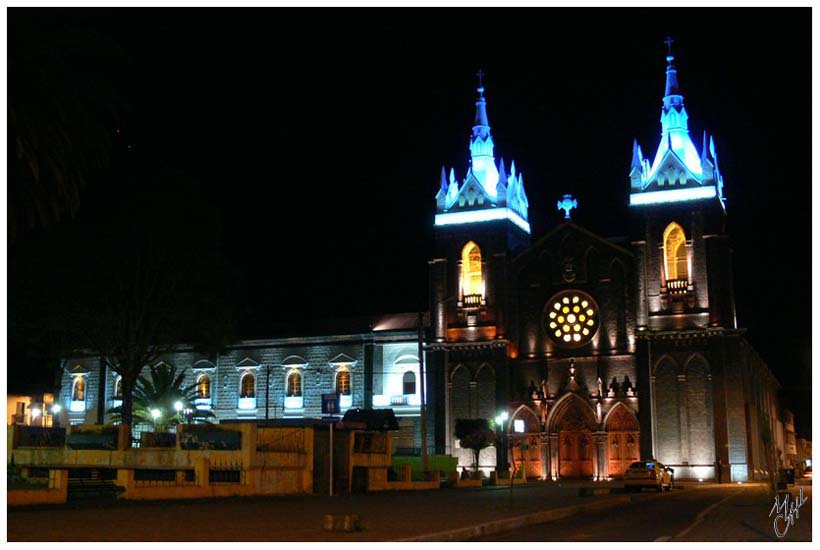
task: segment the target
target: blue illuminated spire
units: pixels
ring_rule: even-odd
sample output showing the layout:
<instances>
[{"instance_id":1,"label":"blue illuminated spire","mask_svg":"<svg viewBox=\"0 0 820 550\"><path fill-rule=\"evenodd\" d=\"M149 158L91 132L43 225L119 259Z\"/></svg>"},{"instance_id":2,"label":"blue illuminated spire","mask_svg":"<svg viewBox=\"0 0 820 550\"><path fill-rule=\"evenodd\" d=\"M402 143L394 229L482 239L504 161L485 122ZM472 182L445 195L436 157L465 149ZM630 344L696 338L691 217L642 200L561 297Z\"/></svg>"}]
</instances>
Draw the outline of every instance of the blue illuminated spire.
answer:
<instances>
[{"instance_id":1,"label":"blue illuminated spire","mask_svg":"<svg viewBox=\"0 0 820 550\"><path fill-rule=\"evenodd\" d=\"M469 148L471 157L469 170L462 182L457 181L453 170L451 169L448 182L443 176L437 196L437 212L435 219L435 226L470 224L508 220L525 232L530 233L530 227L528 221L528 200L524 188L522 175L516 172L514 160L508 174L502 158L500 166L496 165L494 158L494 145L487 113L483 82L484 73L479 71L478 97L475 103L476 108Z\"/></svg>"},{"instance_id":2,"label":"blue illuminated spire","mask_svg":"<svg viewBox=\"0 0 820 550\"><path fill-rule=\"evenodd\" d=\"M494 145L487 116L483 82L484 72L479 70L477 74L479 78L479 85L477 89L479 96L475 103L476 109L474 124L470 142L471 160L471 172L483 187L490 198L495 199L497 192L496 186L499 180L499 175L494 160Z\"/></svg>"},{"instance_id":3,"label":"blue illuminated spire","mask_svg":"<svg viewBox=\"0 0 820 550\"><path fill-rule=\"evenodd\" d=\"M639 146L634 142L630 174L631 185L630 204L635 205L703 199L717 197L723 200L723 182L712 154L713 146L707 148L705 135L703 148L700 155L689 134L688 117L680 87L677 69L674 64L675 58L671 51L672 39L668 37L665 42L668 48L667 55L666 79L660 120L662 129L657 151L651 166L643 156Z\"/></svg>"},{"instance_id":4,"label":"blue illuminated spire","mask_svg":"<svg viewBox=\"0 0 820 550\"><path fill-rule=\"evenodd\" d=\"M668 47L666 77L666 81L661 118L662 128L662 139L648 176L651 178L660 166L668 151L672 151L676 155L695 178L700 179L702 172L699 156L689 136L688 127L688 118L680 88L676 68L673 63L675 58L671 51L672 38L667 38L666 43Z\"/></svg>"}]
</instances>

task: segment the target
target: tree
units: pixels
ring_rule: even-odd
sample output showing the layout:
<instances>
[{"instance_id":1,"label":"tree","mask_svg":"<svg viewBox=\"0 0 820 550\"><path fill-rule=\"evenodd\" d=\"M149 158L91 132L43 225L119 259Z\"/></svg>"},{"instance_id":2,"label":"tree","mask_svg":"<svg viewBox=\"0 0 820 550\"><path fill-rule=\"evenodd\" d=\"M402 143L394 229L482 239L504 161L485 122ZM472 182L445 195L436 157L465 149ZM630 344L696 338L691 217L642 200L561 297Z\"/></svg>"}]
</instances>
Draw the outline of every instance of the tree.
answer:
<instances>
[{"instance_id":1,"label":"tree","mask_svg":"<svg viewBox=\"0 0 820 550\"><path fill-rule=\"evenodd\" d=\"M69 341L73 353L100 357L102 374L108 367L122 377L123 402L120 415L123 424L133 425L133 394L142 369L156 363L163 355L182 346L205 353L218 349L233 339L234 316L233 277L221 254L219 217L196 183L180 174L138 160L122 169L108 195L99 199L105 211L88 221L79 220L66 225L59 235L50 235L42 248L28 246L29 263L17 279L27 283L26 277L41 268L42 277L32 277L32 294L38 294L39 306L28 315L59 336L54 341Z\"/></svg>"},{"instance_id":2,"label":"tree","mask_svg":"<svg viewBox=\"0 0 820 550\"><path fill-rule=\"evenodd\" d=\"M132 419L141 423L153 425L155 431L166 431L168 427L197 420L206 422L215 415L209 410L197 409L195 405L196 393L196 383L186 386L182 385L185 375L184 369L178 375L176 367L163 364L150 367L150 377L139 375L133 395ZM108 410L115 422L122 422L122 405ZM190 413L181 412L189 409Z\"/></svg>"},{"instance_id":3,"label":"tree","mask_svg":"<svg viewBox=\"0 0 820 550\"><path fill-rule=\"evenodd\" d=\"M21 10L10 17L8 47L8 234L13 241L24 229L47 226L77 212L80 202L80 191L93 179L101 174L109 164L111 150L116 133L116 119L125 108L125 103L107 76L112 72L109 68L122 66L122 53L115 45L106 42L97 34L79 27L69 28L62 17L51 19L43 14Z\"/></svg>"},{"instance_id":4,"label":"tree","mask_svg":"<svg viewBox=\"0 0 820 550\"><path fill-rule=\"evenodd\" d=\"M474 456L474 471L478 471L480 451L495 444L495 432L491 427L487 419L456 419L455 434L462 448L472 449Z\"/></svg>"}]
</instances>

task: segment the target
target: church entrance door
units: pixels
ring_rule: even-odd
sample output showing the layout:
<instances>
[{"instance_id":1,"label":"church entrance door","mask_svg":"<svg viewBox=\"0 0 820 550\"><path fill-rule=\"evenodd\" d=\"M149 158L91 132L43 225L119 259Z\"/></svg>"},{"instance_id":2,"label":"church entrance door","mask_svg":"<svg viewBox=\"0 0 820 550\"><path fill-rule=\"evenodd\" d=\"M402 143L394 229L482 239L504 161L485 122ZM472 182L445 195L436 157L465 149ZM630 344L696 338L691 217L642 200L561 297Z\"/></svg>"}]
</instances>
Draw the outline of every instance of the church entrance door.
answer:
<instances>
[{"instance_id":1,"label":"church entrance door","mask_svg":"<svg viewBox=\"0 0 820 550\"><path fill-rule=\"evenodd\" d=\"M631 463L640 459L639 452L639 426L635 414L622 404L617 404L607 416L605 429L608 433L608 455L609 459L608 470L609 476L618 478L623 476Z\"/></svg>"},{"instance_id":2,"label":"church entrance door","mask_svg":"<svg viewBox=\"0 0 820 550\"><path fill-rule=\"evenodd\" d=\"M552 423L552 433L558 432L558 473L561 478L591 478L593 474L593 457L595 453L593 434L596 424L593 409L581 399L573 396L558 405L555 418Z\"/></svg>"},{"instance_id":3,"label":"church entrance door","mask_svg":"<svg viewBox=\"0 0 820 550\"><path fill-rule=\"evenodd\" d=\"M592 459L592 435L590 431L567 431L560 431L559 439L560 443L559 458L559 475L563 478L583 478L592 477L593 472Z\"/></svg>"}]
</instances>

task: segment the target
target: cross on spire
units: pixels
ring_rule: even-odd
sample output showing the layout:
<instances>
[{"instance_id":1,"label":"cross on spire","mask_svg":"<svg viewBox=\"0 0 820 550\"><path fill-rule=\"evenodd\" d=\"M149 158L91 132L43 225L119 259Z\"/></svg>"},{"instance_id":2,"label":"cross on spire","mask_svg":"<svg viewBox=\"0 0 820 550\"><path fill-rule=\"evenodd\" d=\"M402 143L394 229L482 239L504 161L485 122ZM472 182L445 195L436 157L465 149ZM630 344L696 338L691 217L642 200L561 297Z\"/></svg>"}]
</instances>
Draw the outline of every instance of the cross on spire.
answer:
<instances>
[{"instance_id":1,"label":"cross on spire","mask_svg":"<svg viewBox=\"0 0 820 550\"><path fill-rule=\"evenodd\" d=\"M480 68L479 70L476 74L479 80L479 87L476 89L482 98L483 96L484 89L483 84L483 77L487 75Z\"/></svg>"},{"instance_id":2,"label":"cross on spire","mask_svg":"<svg viewBox=\"0 0 820 550\"><path fill-rule=\"evenodd\" d=\"M674 43L674 39L671 38L671 36L667 35L666 40L665 38L664 42L667 46L668 52L667 56L667 60L670 61L674 59L671 48L673 43Z\"/></svg>"}]
</instances>

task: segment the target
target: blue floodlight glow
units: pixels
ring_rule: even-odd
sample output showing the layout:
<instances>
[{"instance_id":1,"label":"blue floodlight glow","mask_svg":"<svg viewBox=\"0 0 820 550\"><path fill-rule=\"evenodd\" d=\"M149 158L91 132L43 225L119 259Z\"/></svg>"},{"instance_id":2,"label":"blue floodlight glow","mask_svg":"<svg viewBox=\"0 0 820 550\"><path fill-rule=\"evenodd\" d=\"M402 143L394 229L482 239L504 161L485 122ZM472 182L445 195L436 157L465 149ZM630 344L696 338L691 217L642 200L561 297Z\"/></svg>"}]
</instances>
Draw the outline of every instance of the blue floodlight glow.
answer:
<instances>
[{"instance_id":1,"label":"blue floodlight glow","mask_svg":"<svg viewBox=\"0 0 820 550\"><path fill-rule=\"evenodd\" d=\"M717 196L716 190L714 186L708 186L704 187L692 187L688 188L664 190L630 194L630 206L636 206L654 204L658 204L706 199L712 198Z\"/></svg>"},{"instance_id":2,"label":"blue floodlight glow","mask_svg":"<svg viewBox=\"0 0 820 550\"><path fill-rule=\"evenodd\" d=\"M530 233L530 225L520 215L508 208L498 208L493 209L453 212L435 215L435 226L466 224L508 219L528 234Z\"/></svg>"}]
</instances>

